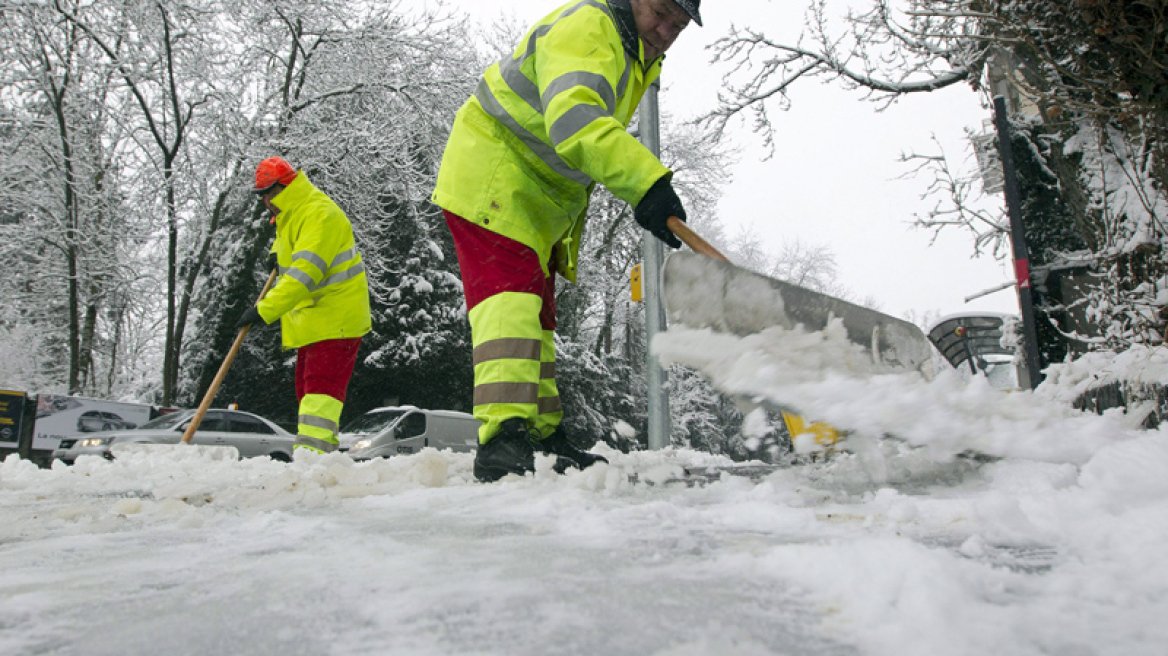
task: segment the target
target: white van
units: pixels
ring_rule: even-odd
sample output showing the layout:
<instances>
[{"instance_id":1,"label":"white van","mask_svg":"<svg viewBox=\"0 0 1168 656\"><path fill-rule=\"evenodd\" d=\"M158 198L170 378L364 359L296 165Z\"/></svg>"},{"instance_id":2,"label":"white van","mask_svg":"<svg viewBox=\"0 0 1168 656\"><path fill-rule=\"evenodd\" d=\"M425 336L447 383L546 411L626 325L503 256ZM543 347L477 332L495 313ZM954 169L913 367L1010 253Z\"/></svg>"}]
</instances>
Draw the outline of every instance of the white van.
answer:
<instances>
[{"instance_id":1,"label":"white van","mask_svg":"<svg viewBox=\"0 0 1168 656\"><path fill-rule=\"evenodd\" d=\"M479 421L470 414L452 411L422 409L412 406L377 408L362 415L343 427L338 437L340 449L356 461L402 454L416 453L425 447L470 452L477 449Z\"/></svg>"}]
</instances>

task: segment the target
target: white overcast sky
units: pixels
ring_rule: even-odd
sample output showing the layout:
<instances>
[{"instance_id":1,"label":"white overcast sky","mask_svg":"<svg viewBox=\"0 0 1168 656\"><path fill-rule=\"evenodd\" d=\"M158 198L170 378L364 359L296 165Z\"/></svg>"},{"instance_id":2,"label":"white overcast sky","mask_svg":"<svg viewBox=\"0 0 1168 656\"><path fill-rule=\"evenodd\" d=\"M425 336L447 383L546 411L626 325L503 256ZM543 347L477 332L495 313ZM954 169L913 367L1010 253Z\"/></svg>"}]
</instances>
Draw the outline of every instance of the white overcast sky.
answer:
<instances>
[{"instance_id":1,"label":"white overcast sky","mask_svg":"<svg viewBox=\"0 0 1168 656\"><path fill-rule=\"evenodd\" d=\"M753 143L759 140L740 124L733 139L743 149L718 209L728 234L734 234L738 225L752 225L773 253L788 241L827 246L836 254L841 282L858 299L873 299L883 311L894 315L985 311L1017 313L1016 293L1010 288L966 304L963 298L1013 279L1011 265L986 256L972 260L972 244L967 234L951 231L930 244L934 234L910 227L915 214L924 213L936 200L920 200L928 180L900 180L908 168L896 160L903 151L934 152L933 135L939 140L951 160L965 164L970 152L963 128L979 128L991 115L967 86L911 96L882 112L858 94L810 80L793 87L791 111L771 113L777 144L775 156L764 161L765 153ZM707 2L703 8L704 27L690 26L670 49L663 75L662 109L678 120L690 119L714 107L723 65L711 67L706 46L726 33L731 24L764 30L771 38L793 43L801 30L806 0L737 0L731 3ZM486 22L509 15L525 26L564 3L560 0L444 0L447 4Z\"/></svg>"}]
</instances>

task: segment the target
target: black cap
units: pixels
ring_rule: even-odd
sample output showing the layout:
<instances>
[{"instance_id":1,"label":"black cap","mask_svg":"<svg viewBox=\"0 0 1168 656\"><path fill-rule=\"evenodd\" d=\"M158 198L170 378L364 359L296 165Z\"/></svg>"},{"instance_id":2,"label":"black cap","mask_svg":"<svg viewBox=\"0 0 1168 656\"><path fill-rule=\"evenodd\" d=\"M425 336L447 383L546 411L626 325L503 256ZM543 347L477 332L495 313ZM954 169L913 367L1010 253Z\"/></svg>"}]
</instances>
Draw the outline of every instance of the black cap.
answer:
<instances>
[{"instance_id":1,"label":"black cap","mask_svg":"<svg viewBox=\"0 0 1168 656\"><path fill-rule=\"evenodd\" d=\"M678 5L683 8L690 17L700 26L702 26L702 20L699 11L700 0L672 0Z\"/></svg>"}]
</instances>

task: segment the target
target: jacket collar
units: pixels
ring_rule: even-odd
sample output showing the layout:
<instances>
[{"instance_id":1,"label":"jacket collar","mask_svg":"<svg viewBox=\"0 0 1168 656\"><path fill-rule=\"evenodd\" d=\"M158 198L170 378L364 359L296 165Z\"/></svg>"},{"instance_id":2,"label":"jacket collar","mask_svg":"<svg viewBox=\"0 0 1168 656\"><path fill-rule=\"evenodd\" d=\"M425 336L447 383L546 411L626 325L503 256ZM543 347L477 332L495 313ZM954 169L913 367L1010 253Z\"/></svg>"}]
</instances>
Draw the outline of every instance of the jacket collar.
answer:
<instances>
[{"instance_id":1,"label":"jacket collar","mask_svg":"<svg viewBox=\"0 0 1168 656\"><path fill-rule=\"evenodd\" d=\"M620 35L625 50L638 61L644 62L643 46L637 32L632 8L629 0L609 0L608 4L611 10L614 22Z\"/></svg>"},{"instance_id":2,"label":"jacket collar","mask_svg":"<svg viewBox=\"0 0 1168 656\"><path fill-rule=\"evenodd\" d=\"M307 198L316 187L309 181L305 172L301 170L293 181L271 200L272 204L282 211L276 216L274 222L278 224L284 218Z\"/></svg>"}]
</instances>

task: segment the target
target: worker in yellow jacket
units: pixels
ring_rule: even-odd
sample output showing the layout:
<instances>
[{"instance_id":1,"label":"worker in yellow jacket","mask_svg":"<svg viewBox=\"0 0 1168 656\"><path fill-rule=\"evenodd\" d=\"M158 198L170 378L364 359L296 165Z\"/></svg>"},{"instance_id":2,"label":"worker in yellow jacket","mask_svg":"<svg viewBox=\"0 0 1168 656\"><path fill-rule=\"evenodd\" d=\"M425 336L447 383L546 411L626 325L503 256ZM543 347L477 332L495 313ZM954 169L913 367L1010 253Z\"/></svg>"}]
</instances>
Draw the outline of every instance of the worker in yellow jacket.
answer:
<instances>
[{"instance_id":1,"label":"worker in yellow jacket","mask_svg":"<svg viewBox=\"0 0 1168 656\"><path fill-rule=\"evenodd\" d=\"M346 215L326 194L313 185L303 171L298 171L280 157L264 159L257 167L254 190L270 213L277 233L269 259L269 268L279 268L279 280L256 306L248 308L236 324L238 329L258 322L265 325L280 321L284 349L297 349L295 386L299 405L296 447L326 453L338 449L338 425L361 338L372 329L367 277L361 256L356 249L352 227Z\"/></svg>"},{"instance_id":2,"label":"worker in yellow jacket","mask_svg":"<svg viewBox=\"0 0 1168 656\"><path fill-rule=\"evenodd\" d=\"M472 331L475 390L472 411L482 422L474 468L476 479L487 481L534 470L534 449L557 457L556 468L586 467L605 459L575 447L560 428L563 414L555 381L555 274L575 282L577 257L589 196L596 182L633 206L636 221L672 248L681 244L666 226L668 216L686 217L671 183L672 172L626 130L645 90L659 76L663 55L691 20L700 24L699 0L572 0L535 24L512 53L487 69L472 96L458 112L443 157L432 199L441 207L454 238Z\"/></svg>"}]
</instances>

